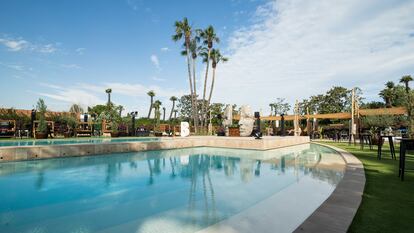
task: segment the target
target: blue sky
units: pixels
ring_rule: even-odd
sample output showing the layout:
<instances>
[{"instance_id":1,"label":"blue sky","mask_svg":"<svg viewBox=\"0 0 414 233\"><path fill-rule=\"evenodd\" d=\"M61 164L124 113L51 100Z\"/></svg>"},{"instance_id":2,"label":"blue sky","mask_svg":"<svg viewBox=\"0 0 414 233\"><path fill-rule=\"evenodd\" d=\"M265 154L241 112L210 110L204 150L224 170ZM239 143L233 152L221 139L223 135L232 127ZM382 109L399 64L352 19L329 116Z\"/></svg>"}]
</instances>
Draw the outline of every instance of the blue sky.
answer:
<instances>
[{"instance_id":1,"label":"blue sky","mask_svg":"<svg viewBox=\"0 0 414 233\"><path fill-rule=\"evenodd\" d=\"M323 92L333 85L342 85L349 88L356 86L362 87L367 99L378 99L377 94L387 80L397 81L404 74L414 74L414 21L411 16L414 11L414 1L385 0L381 1L322 1L286 0L272 1L268 0L162 1L129 0L109 1L51 1L0 1L0 78L2 85L0 107L32 108L38 98L43 97L51 110L67 110L73 102L85 106L104 102L106 97L104 91L108 87L113 88L113 101L126 107L128 111L139 110L144 116L148 106L147 90L154 89L159 99L169 108L169 96L188 92L185 59L179 55L180 45L171 41L174 21L187 16L195 27L203 28L210 24L214 26L222 40L219 47L230 58L229 62L218 67L216 92L213 100L227 103L248 104L254 108L268 110L268 103L279 97L285 97L290 102ZM200 78L204 68L199 66L198 74Z\"/></svg>"}]
</instances>

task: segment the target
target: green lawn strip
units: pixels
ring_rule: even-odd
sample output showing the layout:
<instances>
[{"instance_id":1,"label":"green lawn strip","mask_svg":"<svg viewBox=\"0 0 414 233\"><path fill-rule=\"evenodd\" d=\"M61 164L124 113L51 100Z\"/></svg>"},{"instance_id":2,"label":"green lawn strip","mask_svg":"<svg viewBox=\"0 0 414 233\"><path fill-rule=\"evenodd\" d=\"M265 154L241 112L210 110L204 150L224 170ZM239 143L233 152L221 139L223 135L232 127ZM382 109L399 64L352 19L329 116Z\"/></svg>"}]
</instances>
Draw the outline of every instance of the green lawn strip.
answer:
<instances>
[{"instance_id":1,"label":"green lawn strip","mask_svg":"<svg viewBox=\"0 0 414 233\"><path fill-rule=\"evenodd\" d=\"M400 181L398 174L398 165L399 151L398 144L396 150L397 160L392 160L390 156L389 146L384 144L382 160L377 160L377 148L375 145L372 151L366 147L361 151L359 146L349 145L345 143L322 142L346 150L356 156L363 163L365 171L366 181L362 202L350 227L348 232L414 232L414 172L405 172L405 181ZM410 154L407 158L406 168L414 169L414 157Z\"/></svg>"}]
</instances>

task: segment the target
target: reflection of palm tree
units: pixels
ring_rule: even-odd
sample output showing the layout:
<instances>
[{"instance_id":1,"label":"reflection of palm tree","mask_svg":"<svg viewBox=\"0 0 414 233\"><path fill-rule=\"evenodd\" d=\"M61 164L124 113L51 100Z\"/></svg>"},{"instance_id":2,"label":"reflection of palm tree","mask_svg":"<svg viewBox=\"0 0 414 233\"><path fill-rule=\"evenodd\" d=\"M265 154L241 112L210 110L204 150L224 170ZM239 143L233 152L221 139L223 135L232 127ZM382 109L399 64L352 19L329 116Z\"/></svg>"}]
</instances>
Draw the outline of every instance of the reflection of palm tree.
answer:
<instances>
[{"instance_id":1,"label":"reflection of palm tree","mask_svg":"<svg viewBox=\"0 0 414 233\"><path fill-rule=\"evenodd\" d=\"M170 176L171 178L175 178L176 177L175 170L175 164L173 162L171 157L169 158L170 162L171 170L171 175Z\"/></svg>"},{"instance_id":2,"label":"reflection of palm tree","mask_svg":"<svg viewBox=\"0 0 414 233\"><path fill-rule=\"evenodd\" d=\"M149 159L147 159L147 162L150 174L149 180L148 184L151 185L154 183L153 175L153 171L151 163Z\"/></svg>"},{"instance_id":3,"label":"reflection of palm tree","mask_svg":"<svg viewBox=\"0 0 414 233\"><path fill-rule=\"evenodd\" d=\"M36 181L35 186L37 190L41 190L44 184L44 172L45 171L41 170L38 172L38 176Z\"/></svg>"},{"instance_id":4,"label":"reflection of palm tree","mask_svg":"<svg viewBox=\"0 0 414 233\"><path fill-rule=\"evenodd\" d=\"M255 174L256 176L260 176L261 161L259 160L257 160L257 165L255 170Z\"/></svg>"}]
</instances>

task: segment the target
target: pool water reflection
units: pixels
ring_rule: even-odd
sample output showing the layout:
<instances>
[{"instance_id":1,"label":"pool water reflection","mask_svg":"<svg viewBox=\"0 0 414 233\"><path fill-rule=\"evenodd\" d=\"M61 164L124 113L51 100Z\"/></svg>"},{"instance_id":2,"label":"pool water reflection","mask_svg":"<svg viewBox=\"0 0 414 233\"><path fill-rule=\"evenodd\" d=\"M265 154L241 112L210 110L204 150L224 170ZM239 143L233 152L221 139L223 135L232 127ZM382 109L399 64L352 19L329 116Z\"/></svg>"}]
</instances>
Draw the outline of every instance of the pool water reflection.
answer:
<instances>
[{"instance_id":1,"label":"pool water reflection","mask_svg":"<svg viewBox=\"0 0 414 233\"><path fill-rule=\"evenodd\" d=\"M319 199L315 202L321 204L330 194L343 176L343 166L335 167L320 166L326 161L332 161L336 164L341 164L342 158L331 149L317 145L304 145L264 152L248 150L205 148L198 148L143 152L102 156L78 157L6 163L0 164L0 232L127 232L195 232L233 216L276 194L284 192L287 188L301 182L310 180ZM291 226L300 224L311 212L300 215Z\"/></svg>"}]
</instances>

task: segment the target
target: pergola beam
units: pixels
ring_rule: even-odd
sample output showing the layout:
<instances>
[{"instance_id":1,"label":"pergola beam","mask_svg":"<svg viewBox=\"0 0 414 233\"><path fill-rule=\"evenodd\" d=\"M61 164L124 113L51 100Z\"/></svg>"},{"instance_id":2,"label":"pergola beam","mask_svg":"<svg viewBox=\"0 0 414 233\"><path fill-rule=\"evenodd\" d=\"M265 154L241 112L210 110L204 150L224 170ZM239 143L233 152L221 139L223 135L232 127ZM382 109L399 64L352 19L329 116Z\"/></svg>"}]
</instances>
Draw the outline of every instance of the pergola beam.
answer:
<instances>
[{"instance_id":1,"label":"pergola beam","mask_svg":"<svg viewBox=\"0 0 414 233\"><path fill-rule=\"evenodd\" d=\"M395 107L393 108L368 109L359 109L359 115L361 116L384 115L403 115L408 113L404 107ZM306 119L341 119L351 119L352 115L348 112L343 112L345 113L339 113L317 114L311 114L301 115L299 116L299 120ZM262 120L266 120L270 121L281 120L281 116L264 116L266 117L261 117ZM284 117L285 121L294 120L295 116L293 115L285 115ZM234 115L233 118L235 120L239 120L241 116L237 115Z\"/></svg>"}]
</instances>

